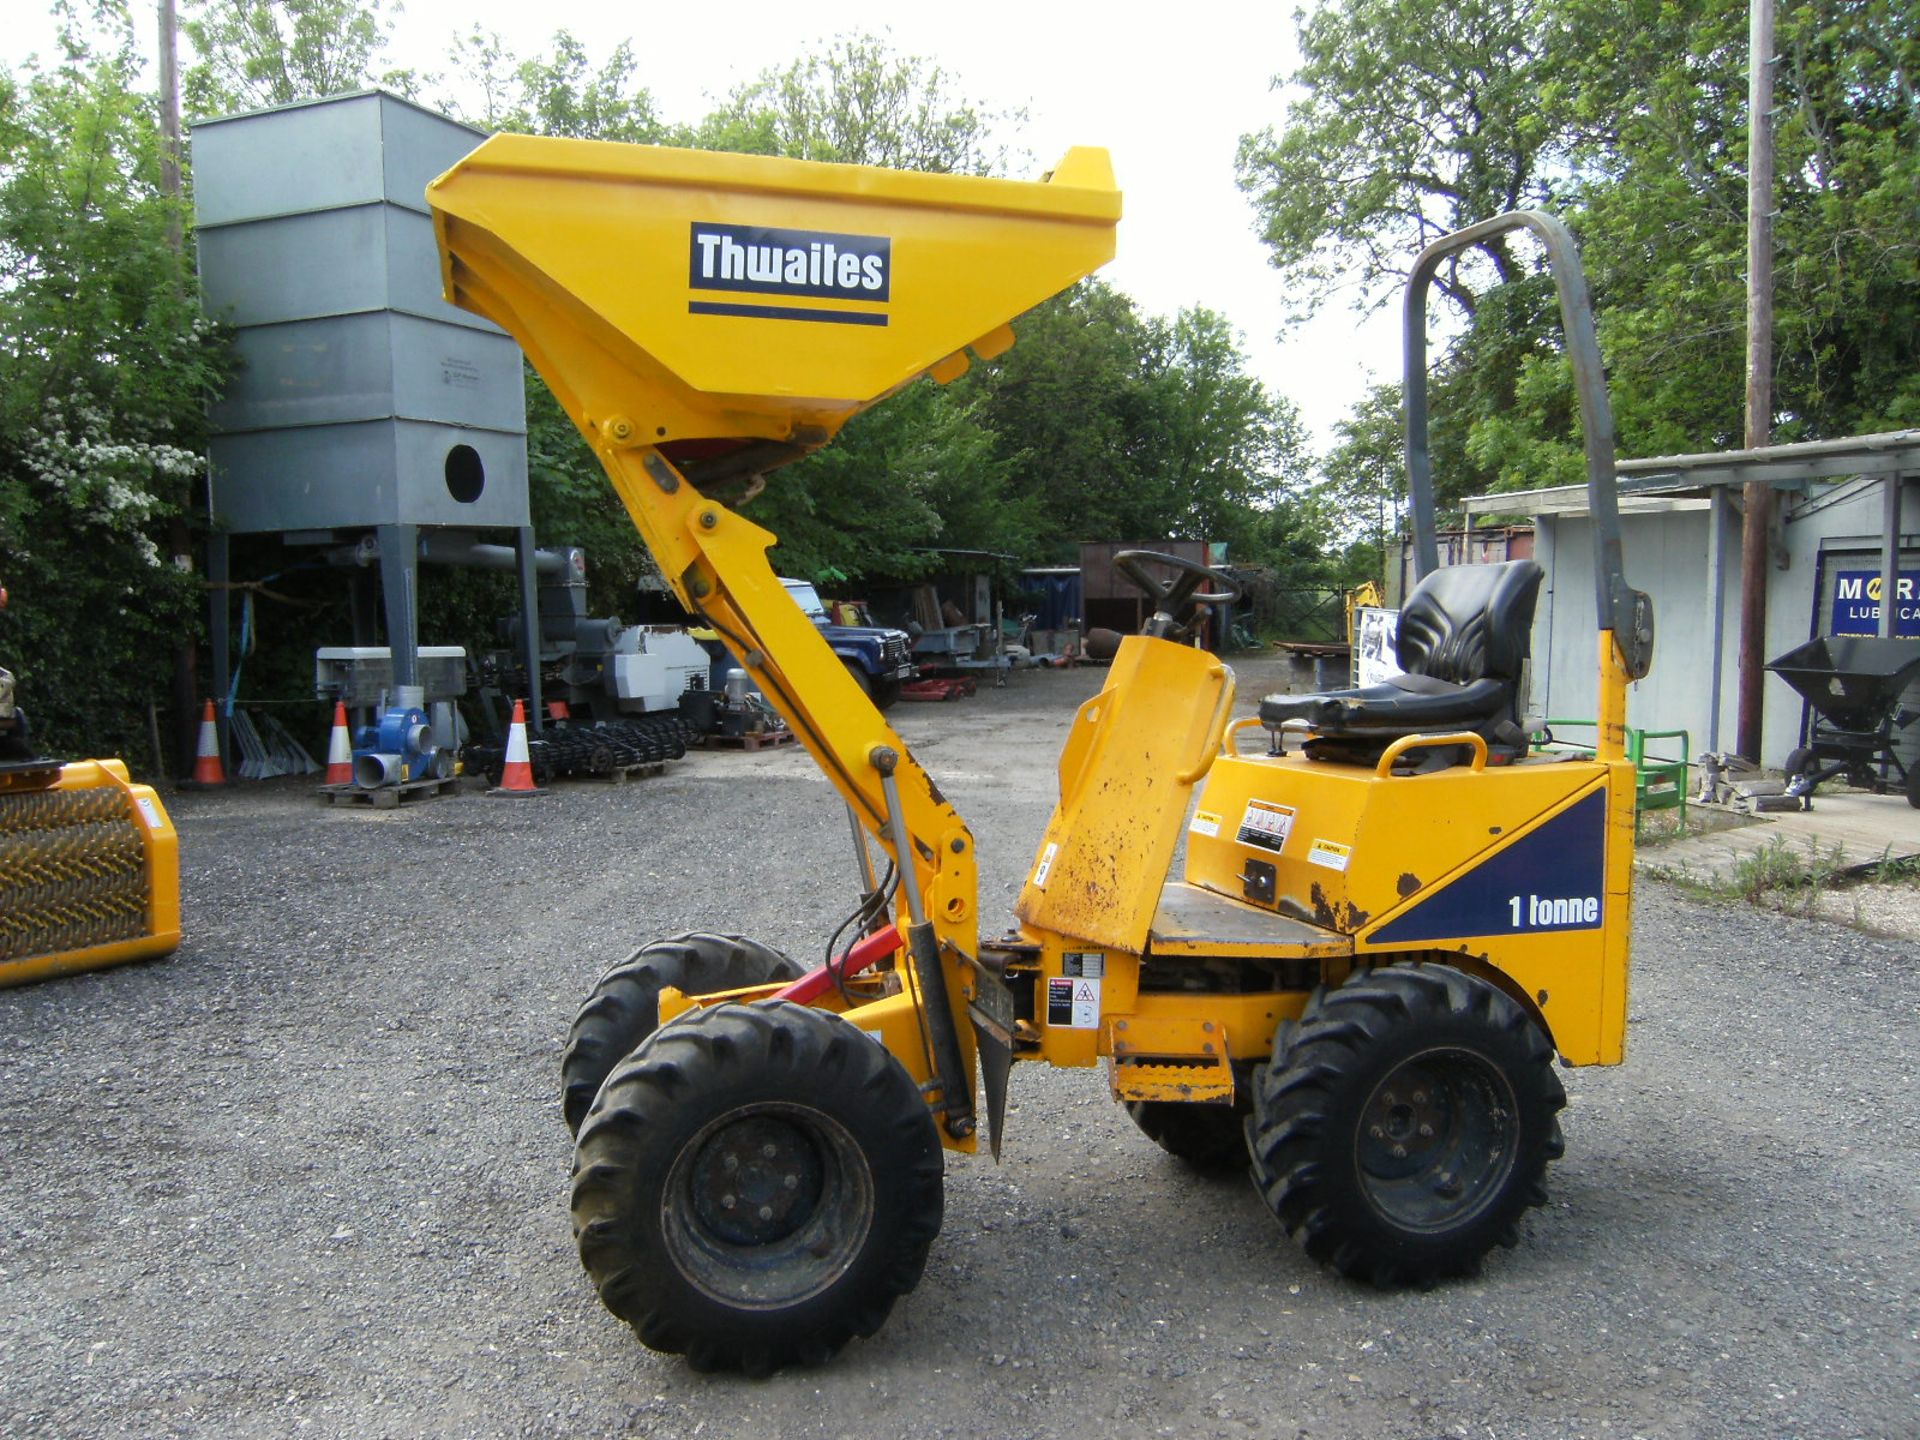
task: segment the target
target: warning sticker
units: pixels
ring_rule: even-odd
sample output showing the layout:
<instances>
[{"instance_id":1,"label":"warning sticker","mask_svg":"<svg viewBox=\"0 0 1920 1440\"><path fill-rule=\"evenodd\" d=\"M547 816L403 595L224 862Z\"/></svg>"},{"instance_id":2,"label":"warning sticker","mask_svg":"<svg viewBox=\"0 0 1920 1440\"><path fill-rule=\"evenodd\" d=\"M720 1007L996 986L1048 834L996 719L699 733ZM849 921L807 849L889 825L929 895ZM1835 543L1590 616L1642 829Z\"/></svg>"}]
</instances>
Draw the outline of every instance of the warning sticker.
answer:
<instances>
[{"instance_id":1,"label":"warning sticker","mask_svg":"<svg viewBox=\"0 0 1920 1440\"><path fill-rule=\"evenodd\" d=\"M1047 1018L1049 1026L1058 1028L1095 1029L1099 1023L1101 980L1071 977L1048 979Z\"/></svg>"},{"instance_id":2,"label":"warning sticker","mask_svg":"<svg viewBox=\"0 0 1920 1440\"><path fill-rule=\"evenodd\" d=\"M1104 952L1064 952L1062 958L1063 974L1070 977L1081 977L1098 979L1104 976Z\"/></svg>"},{"instance_id":3,"label":"warning sticker","mask_svg":"<svg viewBox=\"0 0 1920 1440\"><path fill-rule=\"evenodd\" d=\"M1314 839L1307 858L1310 863L1337 871L1343 872L1347 869L1351 855L1351 847L1322 839Z\"/></svg>"},{"instance_id":4,"label":"warning sticker","mask_svg":"<svg viewBox=\"0 0 1920 1440\"><path fill-rule=\"evenodd\" d=\"M1044 890L1058 849L1058 843L1050 843L1045 846L1031 882L1034 888Z\"/></svg>"},{"instance_id":5,"label":"warning sticker","mask_svg":"<svg viewBox=\"0 0 1920 1440\"><path fill-rule=\"evenodd\" d=\"M159 830L163 824L157 808L151 799L145 796L136 796L135 801L150 830Z\"/></svg>"},{"instance_id":6,"label":"warning sticker","mask_svg":"<svg viewBox=\"0 0 1920 1440\"><path fill-rule=\"evenodd\" d=\"M1191 832L1209 838L1217 837L1221 824L1221 817L1214 813L1201 810L1195 812L1189 827Z\"/></svg>"},{"instance_id":7,"label":"warning sticker","mask_svg":"<svg viewBox=\"0 0 1920 1440\"><path fill-rule=\"evenodd\" d=\"M1251 798L1246 807L1236 836L1239 843L1278 852L1284 848L1297 814L1293 808Z\"/></svg>"}]
</instances>

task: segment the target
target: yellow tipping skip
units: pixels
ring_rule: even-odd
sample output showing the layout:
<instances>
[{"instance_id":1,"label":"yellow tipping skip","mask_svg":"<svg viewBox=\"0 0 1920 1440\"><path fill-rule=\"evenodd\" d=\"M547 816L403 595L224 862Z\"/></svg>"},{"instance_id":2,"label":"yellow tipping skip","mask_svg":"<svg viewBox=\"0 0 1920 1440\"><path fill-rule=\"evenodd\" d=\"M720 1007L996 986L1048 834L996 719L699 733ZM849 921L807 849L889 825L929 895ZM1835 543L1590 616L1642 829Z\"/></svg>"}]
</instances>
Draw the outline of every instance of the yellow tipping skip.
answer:
<instances>
[{"instance_id":1,"label":"yellow tipping skip","mask_svg":"<svg viewBox=\"0 0 1920 1440\"><path fill-rule=\"evenodd\" d=\"M731 436L817 447L849 418L919 374L950 380L966 368L965 348L990 358L1012 343L1006 322L1110 260L1121 204L1106 151L1076 148L1043 183L929 174L621 144L500 135L430 186L448 299L492 319L516 337L577 423L589 430L624 416L632 427L614 439L667 446Z\"/></svg>"}]
</instances>

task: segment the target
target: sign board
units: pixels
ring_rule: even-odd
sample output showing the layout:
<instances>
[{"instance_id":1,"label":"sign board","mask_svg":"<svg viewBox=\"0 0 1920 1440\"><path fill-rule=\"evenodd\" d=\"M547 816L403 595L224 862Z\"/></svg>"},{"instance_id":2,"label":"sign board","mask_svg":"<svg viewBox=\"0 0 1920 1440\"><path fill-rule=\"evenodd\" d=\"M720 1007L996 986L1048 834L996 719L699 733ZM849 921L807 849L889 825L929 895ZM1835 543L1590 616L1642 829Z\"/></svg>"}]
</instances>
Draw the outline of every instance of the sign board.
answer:
<instances>
[{"instance_id":1,"label":"sign board","mask_svg":"<svg viewBox=\"0 0 1920 1440\"><path fill-rule=\"evenodd\" d=\"M1355 677L1357 686L1363 688L1380 684L1403 672L1397 661L1397 628L1400 611L1392 609L1361 607L1354 612Z\"/></svg>"},{"instance_id":2,"label":"sign board","mask_svg":"<svg viewBox=\"0 0 1920 1440\"><path fill-rule=\"evenodd\" d=\"M1837 571L1828 634L1836 636L1874 636L1879 634L1884 582L1878 569L1845 569ZM1920 571L1902 570L1897 574L1894 635L1900 637L1920 637Z\"/></svg>"}]
</instances>

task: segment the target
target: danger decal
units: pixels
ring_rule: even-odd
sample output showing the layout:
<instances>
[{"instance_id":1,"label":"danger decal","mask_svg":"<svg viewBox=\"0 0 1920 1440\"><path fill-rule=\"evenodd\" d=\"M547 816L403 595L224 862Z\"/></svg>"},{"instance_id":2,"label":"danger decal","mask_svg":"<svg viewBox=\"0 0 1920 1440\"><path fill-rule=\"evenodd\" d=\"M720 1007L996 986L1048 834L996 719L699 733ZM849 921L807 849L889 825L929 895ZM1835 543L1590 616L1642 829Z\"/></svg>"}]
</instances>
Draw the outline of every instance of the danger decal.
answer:
<instances>
[{"instance_id":1,"label":"danger decal","mask_svg":"<svg viewBox=\"0 0 1920 1440\"><path fill-rule=\"evenodd\" d=\"M1047 980L1047 1024L1054 1028L1093 1029L1099 1026L1101 979L1066 976Z\"/></svg>"},{"instance_id":2,"label":"danger decal","mask_svg":"<svg viewBox=\"0 0 1920 1440\"><path fill-rule=\"evenodd\" d=\"M1252 798L1247 804L1236 837L1239 843L1275 852L1283 851L1297 815L1294 808Z\"/></svg>"}]
</instances>

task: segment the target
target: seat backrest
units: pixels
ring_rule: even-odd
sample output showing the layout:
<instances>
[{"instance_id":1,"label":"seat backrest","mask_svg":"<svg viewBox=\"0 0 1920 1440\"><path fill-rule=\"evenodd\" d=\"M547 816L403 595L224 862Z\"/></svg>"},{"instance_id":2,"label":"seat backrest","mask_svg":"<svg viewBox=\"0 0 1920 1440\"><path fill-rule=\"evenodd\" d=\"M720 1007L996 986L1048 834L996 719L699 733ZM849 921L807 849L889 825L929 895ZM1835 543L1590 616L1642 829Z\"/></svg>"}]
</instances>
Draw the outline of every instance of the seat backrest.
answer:
<instances>
[{"instance_id":1,"label":"seat backrest","mask_svg":"<svg viewBox=\"0 0 1920 1440\"><path fill-rule=\"evenodd\" d=\"M1446 566L1428 573L1403 605L1398 625L1397 656L1403 671L1462 685L1488 677L1517 683L1530 650L1530 635L1542 569L1531 560L1514 560L1499 564Z\"/></svg>"}]
</instances>

